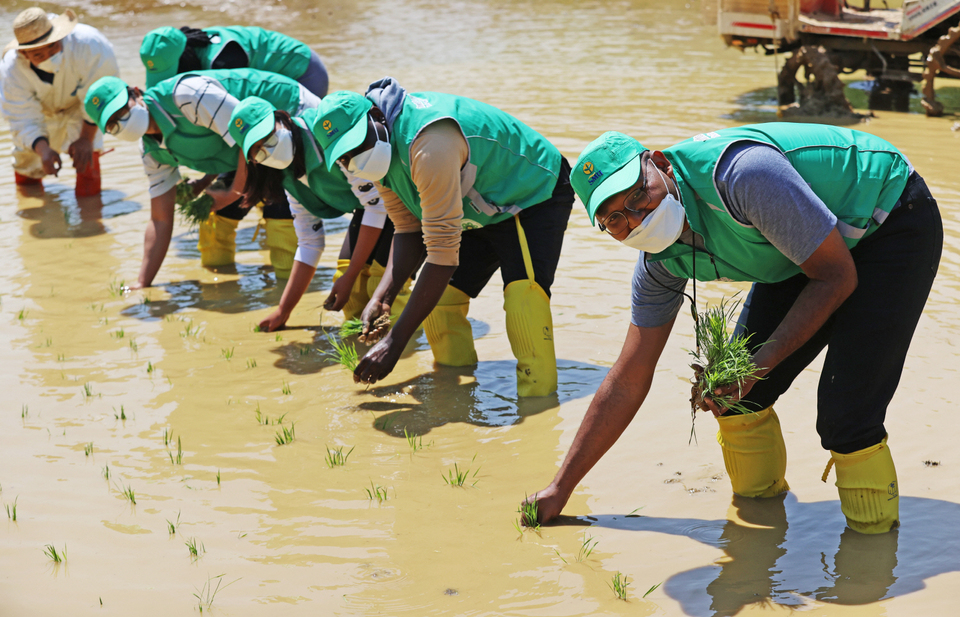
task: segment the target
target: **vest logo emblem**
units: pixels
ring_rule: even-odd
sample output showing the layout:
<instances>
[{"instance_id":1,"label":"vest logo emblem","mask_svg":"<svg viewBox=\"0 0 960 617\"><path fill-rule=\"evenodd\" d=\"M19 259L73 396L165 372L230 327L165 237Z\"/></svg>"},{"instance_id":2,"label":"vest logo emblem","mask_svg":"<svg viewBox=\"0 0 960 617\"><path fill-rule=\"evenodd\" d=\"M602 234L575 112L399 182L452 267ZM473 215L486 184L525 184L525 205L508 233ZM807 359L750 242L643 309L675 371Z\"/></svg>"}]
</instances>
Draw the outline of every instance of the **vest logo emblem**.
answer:
<instances>
[{"instance_id":1,"label":"vest logo emblem","mask_svg":"<svg viewBox=\"0 0 960 617\"><path fill-rule=\"evenodd\" d=\"M480 223L464 217L461 221L461 228L464 230L479 229L483 227Z\"/></svg>"},{"instance_id":2,"label":"vest logo emblem","mask_svg":"<svg viewBox=\"0 0 960 617\"><path fill-rule=\"evenodd\" d=\"M590 162L588 161L584 163L583 168L583 173L588 176L592 174L594 171L594 165Z\"/></svg>"},{"instance_id":3,"label":"vest logo emblem","mask_svg":"<svg viewBox=\"0 0 960 617\"><path fill-rule=\"evenodd\" d=\"M154 63L152 60L148 60L147 63L147 65L148 69L152 70L155 68Z\"/></svg>"}]
</instances>

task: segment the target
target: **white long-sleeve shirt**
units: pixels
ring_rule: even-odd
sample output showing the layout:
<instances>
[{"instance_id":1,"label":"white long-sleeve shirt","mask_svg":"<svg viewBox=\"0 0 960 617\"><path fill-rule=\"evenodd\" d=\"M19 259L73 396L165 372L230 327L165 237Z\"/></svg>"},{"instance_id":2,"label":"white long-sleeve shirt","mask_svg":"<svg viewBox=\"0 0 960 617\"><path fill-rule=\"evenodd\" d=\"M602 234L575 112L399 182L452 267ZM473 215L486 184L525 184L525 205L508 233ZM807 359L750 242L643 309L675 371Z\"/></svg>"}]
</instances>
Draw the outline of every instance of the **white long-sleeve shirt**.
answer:
<instances>
[{"instance_id":1,"label":"white long-sleeve shirt","mask_svg":"<svg viewBox=\"0 0 960 617\"><path fill-rule=\"evenodd\" d=\"M0 111L10 126L10 130L15 146L29 151L39 137L49 137L46 127L45 116L54 116L79 106L81 110L88 88L103 76L119 76L119 70L112 44L96 29L79 23L63 40L63 59L60 69L54 76L52 85L42 81L32 69L29 61L15 50L8 51L0 61ZM89 117L83 111L83 117L90 121Z\"/></svg>"}]
</instances>

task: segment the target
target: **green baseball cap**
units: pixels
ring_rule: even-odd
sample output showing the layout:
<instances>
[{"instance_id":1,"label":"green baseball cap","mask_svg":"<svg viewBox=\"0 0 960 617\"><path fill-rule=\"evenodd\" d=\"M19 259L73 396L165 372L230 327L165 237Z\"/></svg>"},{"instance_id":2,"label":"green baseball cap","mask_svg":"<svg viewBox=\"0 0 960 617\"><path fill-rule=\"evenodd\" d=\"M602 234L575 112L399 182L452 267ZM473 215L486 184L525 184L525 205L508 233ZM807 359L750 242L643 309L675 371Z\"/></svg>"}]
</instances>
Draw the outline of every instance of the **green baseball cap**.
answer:
<instances>
[{"instance_id":1,"label":"green baseball cap","mask_svg":"<svg viewBox=\"0 0 960 617\"><path fill-rule=\"evenodd\" d=\"M365 140L368 126L367 113L373 106L369 100L359 94L348 91L337 91L322 99L317 116L311 129L325 153L328 170L347 152L355 148Z\"/></svg>"},{"instance_id":2,"label":"green baseball cap","mask_svg":"<svg viewBox=\"0 0 960 617\"><path fill-rule=\"evenodd\" d=\"M146 87L150 88L156 84L177 74L180 57L186 47L187 39L185 34L176 28L168 27L163 27L151 31L144 37L140 50L140 55L142 62L146 69Z\"/></svg>"},{"instance_id":3,"label":"green baseball cap","mask_svg":"<svg viewBox=\"0 0 960 617\"><path fill-rule=\"evenodd\" d=\"M236 106L231 116L229 128L229 133L240 147L244 158L248 158L249 149L256 143L273 132L275 128L275 114L276 109L270 102L258 97L248 97Z\"/></svg>"},{"instance_id":4,"label":"green baseball cap","mask_svg":"<svg viewBox=\"0 0 960 617\"><path fill-rule=\"evenodd\" d=\"M126 105L129 99L127 84L117 77L109 76L98 79L88 90L84 102L85 109L88 115L100 129L106 134L105 125L114 114Z\"/></svg>"},{"instance_id":5,"label":"green baseball cap","mask_svg":"<svg viewBox=\"0 0 960 617\"><path fill-rule=\"evenodd\" d=\"M596 212L602 203L611 196L628 188L635 184L641 174L641 160L640 155L648 149L631 137L617 131L608 131L589 144L579 157L571 173L571 184L584 205L593 225Z\"/></svg>"}]
</instances>

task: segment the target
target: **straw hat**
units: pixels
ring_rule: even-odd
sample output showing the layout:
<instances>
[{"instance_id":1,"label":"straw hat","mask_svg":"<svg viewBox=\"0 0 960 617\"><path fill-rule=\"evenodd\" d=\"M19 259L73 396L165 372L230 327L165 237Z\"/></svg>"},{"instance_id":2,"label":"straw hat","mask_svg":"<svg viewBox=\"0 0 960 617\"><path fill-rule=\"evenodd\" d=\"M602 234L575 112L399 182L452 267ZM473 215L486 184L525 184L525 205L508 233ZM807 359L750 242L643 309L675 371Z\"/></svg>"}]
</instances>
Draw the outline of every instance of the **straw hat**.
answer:
<instances>
[{"instance_id":1,"label":"straw hat","mask_svg":"<svg viewBox=\"0 0 960 617\"><path fill-rule=\"evenodd\" d=\"M66 9L63 14L56 16L51 20L46 12L37 6L23 11L14 20L13 27L15 38L4 48L4 53L11 49L23 50L36 48L51 44L64 38L72 31L78 22L76 14L70 9Z\"/></svg>"}]
</instances>

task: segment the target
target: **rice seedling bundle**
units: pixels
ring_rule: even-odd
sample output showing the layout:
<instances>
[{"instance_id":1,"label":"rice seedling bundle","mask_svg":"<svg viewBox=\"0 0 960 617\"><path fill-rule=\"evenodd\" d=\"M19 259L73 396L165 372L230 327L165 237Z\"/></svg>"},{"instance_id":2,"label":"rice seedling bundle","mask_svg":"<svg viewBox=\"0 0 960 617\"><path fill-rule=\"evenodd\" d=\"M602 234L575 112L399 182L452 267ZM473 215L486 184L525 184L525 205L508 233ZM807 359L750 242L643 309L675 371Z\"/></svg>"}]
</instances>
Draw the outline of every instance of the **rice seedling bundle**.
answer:
<instances>
[{"instance_id":1,"label":"rice seedling bundle","mask_svg":"<svg viewBox=\"0 0 960 617\"><path fill-rule=\"evenodd\" d=\"M213 197L204 191L198 196L194 196L192 186L191 188L185 179L176 186L176 200L179 212L186 222L192 228L197 227L209 218L214 202ZM219 179L210 184L210 188L216 190L225 190L229 188Z\"/></svg>"}]
</instances>

